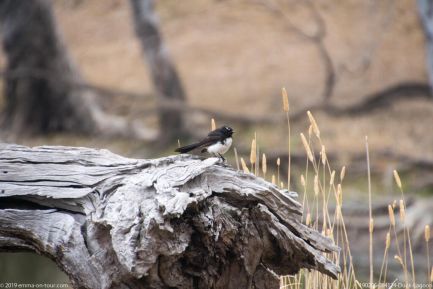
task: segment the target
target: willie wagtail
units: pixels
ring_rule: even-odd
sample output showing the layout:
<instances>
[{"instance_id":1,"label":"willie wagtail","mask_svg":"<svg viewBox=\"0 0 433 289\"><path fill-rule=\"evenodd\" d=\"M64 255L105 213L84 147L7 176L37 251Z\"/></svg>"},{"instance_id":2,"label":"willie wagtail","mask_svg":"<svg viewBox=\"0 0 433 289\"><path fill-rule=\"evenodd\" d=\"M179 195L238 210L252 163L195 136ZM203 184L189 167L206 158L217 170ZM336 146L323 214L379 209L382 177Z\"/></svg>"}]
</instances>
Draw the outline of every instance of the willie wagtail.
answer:
<instances>
[{"instance_id":1,"label":"willie wagtail","mask_svg":"<svg viewBox=\"0 0 433 289\"><path fill-rule=\"evenodd\" d=\"M227 152L230 147L232 143L232 136L234 132L233 129L227 126L223 126L210 132L207 137L200 141L192 144L177 148L175 151L177 152L184 153L200 148L202 153L207 152L216 156L219 156L225 162L225 158L221 155Z\"/></svg>"}]
</instances>

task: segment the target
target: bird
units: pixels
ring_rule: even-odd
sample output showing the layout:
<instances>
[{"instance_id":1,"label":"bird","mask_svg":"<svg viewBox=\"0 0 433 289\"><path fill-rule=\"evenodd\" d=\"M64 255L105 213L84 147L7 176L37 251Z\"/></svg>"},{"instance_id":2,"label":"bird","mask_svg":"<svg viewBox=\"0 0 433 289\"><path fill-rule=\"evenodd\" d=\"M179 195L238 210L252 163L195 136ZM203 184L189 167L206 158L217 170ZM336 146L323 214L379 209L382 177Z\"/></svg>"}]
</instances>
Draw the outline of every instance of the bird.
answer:
<instances>
[{"instance_id":1,"label":"bird","mask_svg":"<svg viewBox=\"0 0 433 289\"><path fill-rule=\"evenodd\" d=\"M185 153L190 152L190 151L201 148L201 153L207 152L221 158L222 161L225 161L225 158L221 155L228 151L232 143L232 136L234 131L231 127L227 126L223 126L208 133L206 137L200 141L192 144L177 148L174 152Z\"/></svg>"}]
</instances>

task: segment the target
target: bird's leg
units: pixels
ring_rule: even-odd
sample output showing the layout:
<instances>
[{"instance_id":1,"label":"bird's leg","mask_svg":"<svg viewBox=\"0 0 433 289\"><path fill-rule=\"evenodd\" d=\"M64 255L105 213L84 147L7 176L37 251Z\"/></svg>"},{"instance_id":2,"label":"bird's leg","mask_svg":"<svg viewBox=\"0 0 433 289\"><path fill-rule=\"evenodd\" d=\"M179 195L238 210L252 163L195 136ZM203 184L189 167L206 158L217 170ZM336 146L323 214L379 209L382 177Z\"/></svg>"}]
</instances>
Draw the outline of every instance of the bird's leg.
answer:
<instances>
[{"instance_id":1,"label":"bird's leg","mask_svg":"<svg viewBox=\"0 0 433 289\"><path fill-rule=\"evenodd\" d=\"M221 157L219 153L212 153L213 156L216 157L221 161Z\"/></svg>"},{"instance_id":2,"label":"bird's leg","mask_svg":"<svg viewBox=\"0 0 433 289\"><path fill-rule=\"evenodd\" d=\"M219 156L223 162L226 162L226 160L219 152L218 154Z\"/></svg>"}]
</instances>

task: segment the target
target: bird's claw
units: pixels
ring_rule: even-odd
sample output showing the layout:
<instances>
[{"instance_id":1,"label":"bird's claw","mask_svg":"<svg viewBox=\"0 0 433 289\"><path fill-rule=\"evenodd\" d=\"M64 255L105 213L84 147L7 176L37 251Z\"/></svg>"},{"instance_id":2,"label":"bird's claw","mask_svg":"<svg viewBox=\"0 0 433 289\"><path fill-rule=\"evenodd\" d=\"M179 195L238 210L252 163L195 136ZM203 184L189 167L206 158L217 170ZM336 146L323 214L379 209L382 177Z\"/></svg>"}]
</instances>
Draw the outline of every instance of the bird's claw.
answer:
<instances>
[{"instance_id":1,"label":"bird's claw","mask_svg":"<svg viewBox=\"0 0 433 289\"><path fill-rule=\"evenodd\" d=\"M222 164L220 165L228 166L227 161L221 154L218 153L214 155L218 158L218 163Z\"/></svg>"},{"instance_id":2,"label":"bird's claw","mask_svg":"<svg viewBox=\"0 0 433 289\"><path fill-rule=\"evenodd\" d=\"M218 155L220 159L223 163L226 163L226 159L220 154L218 152Z\"/></svg>"}]
</instances>

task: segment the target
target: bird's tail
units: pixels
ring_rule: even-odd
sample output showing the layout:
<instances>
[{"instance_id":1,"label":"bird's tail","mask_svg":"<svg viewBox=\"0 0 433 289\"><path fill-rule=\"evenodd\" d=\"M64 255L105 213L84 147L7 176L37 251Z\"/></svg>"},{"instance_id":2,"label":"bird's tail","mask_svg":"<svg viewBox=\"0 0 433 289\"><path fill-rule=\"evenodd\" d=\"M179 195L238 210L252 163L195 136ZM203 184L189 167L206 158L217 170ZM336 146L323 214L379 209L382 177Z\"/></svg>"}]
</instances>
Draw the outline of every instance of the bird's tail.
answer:
<instances>
[{"instance_id":1,"label":"bird's tail","mask_svg":"<svg viewBox=\"0 0 433 289\"><path fill-rule=\"evenodd\" d=\"M201 145L201 143L195 143L181 147L178 148L174 151L177 152L182 153L186 153L195 149Z\"/></svg>"}]
</instances>

